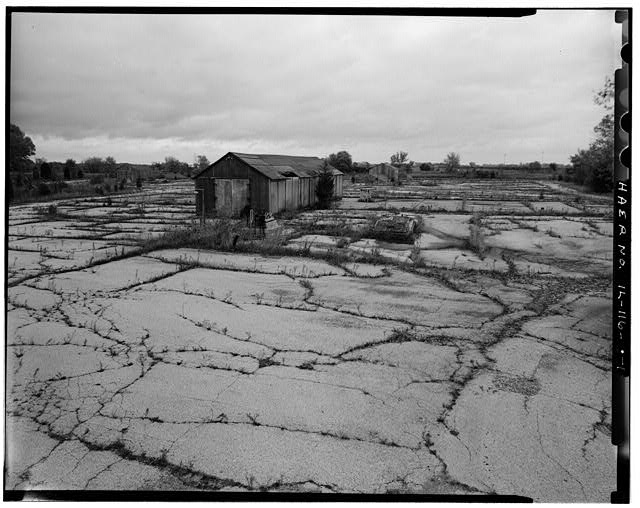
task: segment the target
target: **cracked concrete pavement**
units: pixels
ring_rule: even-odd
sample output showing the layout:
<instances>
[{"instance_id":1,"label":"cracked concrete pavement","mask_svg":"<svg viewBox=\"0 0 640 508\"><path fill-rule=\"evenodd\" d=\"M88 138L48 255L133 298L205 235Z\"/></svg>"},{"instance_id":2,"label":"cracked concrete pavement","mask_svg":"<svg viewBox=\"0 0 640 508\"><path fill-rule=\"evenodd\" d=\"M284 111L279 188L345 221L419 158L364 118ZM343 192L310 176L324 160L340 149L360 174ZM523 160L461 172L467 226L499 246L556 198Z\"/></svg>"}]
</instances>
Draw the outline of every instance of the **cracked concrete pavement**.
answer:
<instances>
[{"instance_id":1,"label":"cracked concrete pavement","mask_svg":"<svg viewBox=\"0 0 640 508\"><path fill-rule=\"evenodd\" d=\"M615 484L615 451L611 444L610 360L611 286L603 267L602 239L610 238L607 219L552 218L548 223L535 214L522 224L492 216L485 221L487 236L496 248L510 249L516 263L527 263L538 239L551 238L544 227L557 232L573 246L542 245L547 266L589 251L578 271L594 267L588 279L557 269L558 276L510 268L445 267L437 261L420 269L359 263L332 264L316 259L172 249L136 254L132 239L183 223L193 206L179 185L149 190L142 215L136 200L106 208L97 200L80 200L58 205L66 220L43 219L31 206L10 208L7 338L7 397L5 489L192 490L372 493L505 494L527 496L542 502L607 502ZM468 215L437 215L430 225L461 237L468 233ZM517 257L512 250L537 224L537 230Z\"/></svg>"}]
</instances>

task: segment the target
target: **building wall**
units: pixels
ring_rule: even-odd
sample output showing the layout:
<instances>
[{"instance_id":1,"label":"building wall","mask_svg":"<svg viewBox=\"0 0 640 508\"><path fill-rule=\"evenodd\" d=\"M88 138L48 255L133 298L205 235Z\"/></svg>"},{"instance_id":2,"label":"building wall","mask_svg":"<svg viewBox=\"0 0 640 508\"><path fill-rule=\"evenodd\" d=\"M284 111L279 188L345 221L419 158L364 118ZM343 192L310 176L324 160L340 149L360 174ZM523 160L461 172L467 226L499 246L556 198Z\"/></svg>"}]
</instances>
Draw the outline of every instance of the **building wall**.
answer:
<instances>
[{"instance_id":1,"label":"building wall","mask_svg":"<svg viewBox=\"0 0 640 508\"><path fill-rule=\"evenodd\" d=\"M345 175L338 175L334 176L334 193L337 198L342 198L343 194L343 176Z\"/></svg>"},{"instance_id":2,"label":"building wall","mask_svg":"<svg viewBox=\"0 0 640 508\"><path fill-rule=\"evenodd\" d=\"M397 181L399 177L399 173L398 169L388 164L379 164L374 166L369 169L369 174L373 176L383 176L391 180L392 179Z\"/></svg>"},{"instance_id":3,"label":"building wall","mask_svg":"<svg viewBox=\"0 0 640 508\"><path fill-rule=\"evenodd\" d=\"M269 210L269 192L270 182L268 178L254 170L250 169L248 174L249 176L249 205L255 212L259 212Z\"/></svg>"},{"instance_id":4,"label":"building wall","mask_svg":"<svg viewBox=\"0 0 640 508\"><path fill-rule=\"evenodd\" d=\"M212 216L215 211L215 191L214 180L211 176L207 176L208 172L207 172L197 178L195 182L196 194L196 212L198 216L202 215L203 208L202 205L202 200L204 196L204 201L205 209L204 207L205 216Z\"/></svg>"},{"instance_id":5,"label":"building wall","mask_svg":"<svg viewBox=\"0 0 640 508\"><path fill-rule=\"evenodd\" d=\"M231 179L215 178L215 194L216 210L219 216L239 216L241 212L249 203L249 179Z\"/></svg>"}]
</instances>

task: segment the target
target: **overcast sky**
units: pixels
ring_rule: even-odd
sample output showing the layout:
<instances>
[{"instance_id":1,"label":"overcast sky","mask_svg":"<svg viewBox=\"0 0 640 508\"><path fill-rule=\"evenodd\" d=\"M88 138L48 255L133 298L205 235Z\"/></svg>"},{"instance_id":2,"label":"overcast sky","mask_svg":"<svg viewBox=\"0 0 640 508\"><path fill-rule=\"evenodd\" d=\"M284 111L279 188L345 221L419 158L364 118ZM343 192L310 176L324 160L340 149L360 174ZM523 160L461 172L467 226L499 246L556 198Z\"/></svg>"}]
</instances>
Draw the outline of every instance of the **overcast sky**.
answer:
<instances>
[{"instance_id":1,"label":"overcast sky","mask_svg":"<svg viewBox=\"0 0 640 508\"><path fill-rule=\"evenodd\" d=\"M509 162L540 160L566 163L570 155L587 146L604 111L591 101L594 94L619 65L620 25L615 24L613 11L541 11L529 18L478 18L333 16L35 14L19 13L12 15L10 119L35 141L37 156L51 161L112 155L119 162L151 163L172 155L191 164L196 154L205 154L212 162L228 151L324 156L345 148L358 161L383 161L396 151L405 150L414 161L442 161L448 151L458 151L464 163Z\"/></svg>"}]
</instances>

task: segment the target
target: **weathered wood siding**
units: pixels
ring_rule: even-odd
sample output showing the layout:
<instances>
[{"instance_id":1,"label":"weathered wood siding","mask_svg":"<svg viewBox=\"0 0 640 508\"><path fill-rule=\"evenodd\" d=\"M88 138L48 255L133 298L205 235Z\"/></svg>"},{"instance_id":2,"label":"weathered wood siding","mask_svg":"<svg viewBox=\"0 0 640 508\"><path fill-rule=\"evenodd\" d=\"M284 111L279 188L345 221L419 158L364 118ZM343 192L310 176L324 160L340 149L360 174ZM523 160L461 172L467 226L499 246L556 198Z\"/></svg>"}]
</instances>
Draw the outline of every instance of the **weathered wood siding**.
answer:
<instances>
[{"instance_id":1,"label":"weathered wood siding","mask_svg":"<svg viewBox=\"0 0 640 508\"><path fill-rule=\"evenodd\" d=\"M213 176L216 178L233 179L237 178L241 179L245 179L249 178L248 172L250 168L248 165L234 157L228 157L213 164L207 172L211 171Z\"/></svg>"},{"instance_id":2,"label":"weathered wood siding","mask_svg":"<svg viewBox=\"0 0 640 508\"><path fill-rule=\"evenodd\" d=\"M343 175L336 175L333 177L334 183L334 196L338 198L342 198L343 194Z\"/></svg>"},{"instance_id":3,"label":"weathered wood siding","mask_svg":"<svg viewBox=\"0 0 640 508\"><path fill-rule=\"evenodd\" d=\"M205 216L212 216L214 213L216 208L214 179L206 175L209 173L205 173L197 178L195 183L196 193L196 212L199 217L202 213L202 200L204 196L205 212Z\"/></svg>"},{"instance_id":4,"label":"weathered wood siding","mask_svg":"<svg viewBox=\"0 0 640 508\"><path fill-rule=\"evenodd\" d=\"M269 205L270 195L270 182L268 178L254 170L253 168L250 168L248 173L249 177L249 204L253 210L257 213L270 210Z\"/></svg>"},{"instance_id":5,"label":"weathered wood siding","mask_svg":"<svg viewBox=\"0 0 640 508\"><path fill-rule=\"evenodd\" d=\"M245 206L249 205L249 179L239 179L237 178L231 179L215 178L215 188L216 208L218 215L225 216L238 216Z\"/></svg>"}]
</instances>

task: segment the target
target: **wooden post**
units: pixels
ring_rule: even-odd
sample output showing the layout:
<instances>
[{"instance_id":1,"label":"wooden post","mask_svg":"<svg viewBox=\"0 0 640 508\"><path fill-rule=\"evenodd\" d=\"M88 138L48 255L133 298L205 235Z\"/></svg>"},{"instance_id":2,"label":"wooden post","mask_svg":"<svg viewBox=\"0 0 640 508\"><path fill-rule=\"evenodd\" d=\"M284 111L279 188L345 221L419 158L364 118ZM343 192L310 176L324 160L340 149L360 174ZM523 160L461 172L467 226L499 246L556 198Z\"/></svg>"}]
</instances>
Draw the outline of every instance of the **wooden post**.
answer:
<instances>
[{"instance_id":1,"label":"wooden post","mask_svg":"<svg viewBox=\"0 0 640 508\"><path fill-rule=\"evenodd\" d=\"M199 192L201 193L201 212L200 225L203 226L205 225L205 197L204 188L199 188L201 189L195 189L195 194L197 199L197 197Z\"/></svg>"}]
</instances>

